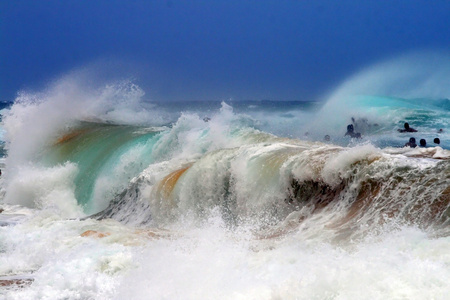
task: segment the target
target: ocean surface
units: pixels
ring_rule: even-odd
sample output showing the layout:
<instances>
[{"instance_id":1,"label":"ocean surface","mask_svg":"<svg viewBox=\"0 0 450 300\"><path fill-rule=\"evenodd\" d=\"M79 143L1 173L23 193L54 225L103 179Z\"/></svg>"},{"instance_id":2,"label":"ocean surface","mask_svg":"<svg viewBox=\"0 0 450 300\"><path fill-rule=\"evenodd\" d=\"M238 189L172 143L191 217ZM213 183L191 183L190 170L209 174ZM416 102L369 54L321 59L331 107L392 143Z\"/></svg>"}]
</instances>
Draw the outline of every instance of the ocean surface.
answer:
<instances>
[{"instance_id":1,"label":"ocean surface","mask_svg":"<svg viewBox=\"0 0 450 300\"><path fill-rule=\"evenodd\" d=\"M68 84L61 84L41 93L20 93L13 103L3 105L0 133L1 144L0 247L0 299L448 299L450 292L450 103L449 98L429 97L404 98L362 94L330 97L329 101L241 101L161 103L142 100L144 92L132 82L121 82L88 92ZM427 140L426 147L403 147L410 137ZM344 136L350 123L362 138ZM401 133L405 121L418 132ZM440 144L432 142L439 137Z\"/></svg>"}]
</instances>

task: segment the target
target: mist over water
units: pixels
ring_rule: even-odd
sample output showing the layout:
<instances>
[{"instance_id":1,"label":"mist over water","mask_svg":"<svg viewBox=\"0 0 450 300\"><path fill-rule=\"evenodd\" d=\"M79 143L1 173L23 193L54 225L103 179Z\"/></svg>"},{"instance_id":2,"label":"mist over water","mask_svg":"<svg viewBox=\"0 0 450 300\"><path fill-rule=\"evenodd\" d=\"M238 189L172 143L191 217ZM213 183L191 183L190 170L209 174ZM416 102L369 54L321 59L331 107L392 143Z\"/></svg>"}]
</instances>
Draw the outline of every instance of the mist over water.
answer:
<instances>
[{"instance_id":1,"label":"mist over water","mask_svg":"<svg viewBox=\"0 0 450 300\"><path fill-rule=\"evenodd\" d=\"M434 139L438 130L447 128L450 109L450 90L447 83L450 78L450 54L445 51L431 51L414 52L383 61L366 68L347 79L325 98L324 105L311 122L307 130L317 132L315 138L328 134L336 136L345 133L346 124L352 124L352 118L359 122L360 128L363 134L367 132L378 133L369 138L370 142L382 147L391 146L402 146L405 141L395 138L395 130L403 127L404 122L410 122L414 128L419 127L419 131L424 133L422 137L428 141ZM441 139L448 140L447 129ZM379 126L369 128L373 123ZM341 143L339 137L335 142Z\"/></svg>"},{"instance_id":2,"label":"mist over water","mask_svg":"<svg viewBox=\"0 0 450 300\"><path fill-rule=\"evenodd\" d=\"M432 54L408 55L375 65L345 81L325 102L243 101L161 103L152 101L137 84L130 80L116 81L94 85L79 72L63 77L39 93L21 93L10 108L2 112L6 157L2 159L0 233L0 296L9 299L149 299L422 299L426 298L445 299L449 292L450 145L449 108L449 56L444 53ZM411 135L397 132L407 120L418 132L413 134L428 141L427 148L402 147ZM346 126L353 122L362 133L362 140L345 137ZM441 145L431 143L435 136L440 136ZM324 134L330 134L330 141L324 141Z\"/></svg>"},{"instance_id":3,"label":"mist over water","mask_svg":"<svg viewBox=\"0 0 450 300\"><path fill-rule=\"evenodd\" d=\"M446 83L450 75L450 54L446 51L431 51L414 52L383 61L364 69L342 83L327 102L329 103L343 95L361 95L359 94L384 96L407 99L448 99L450 96L450 89Z\"/></svg>"}]
</instances>

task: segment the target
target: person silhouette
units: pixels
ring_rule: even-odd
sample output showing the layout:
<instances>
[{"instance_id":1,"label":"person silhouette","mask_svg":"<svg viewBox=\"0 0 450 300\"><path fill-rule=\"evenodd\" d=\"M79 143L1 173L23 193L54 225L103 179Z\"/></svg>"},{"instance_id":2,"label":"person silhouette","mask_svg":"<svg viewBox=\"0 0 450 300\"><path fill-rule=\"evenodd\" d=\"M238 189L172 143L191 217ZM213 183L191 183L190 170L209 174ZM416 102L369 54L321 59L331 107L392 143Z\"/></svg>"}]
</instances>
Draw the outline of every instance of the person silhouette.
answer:
<instances>
[{"instance_id":1,"label":"person silhouette","mask_svg":"<svg viewBox=\"0 0 450 300\"><path fill-rule=\"evenodd\" d=\"M343 136L347 136L348 135L352 138L361 138L361 133L356 133L354 132L354 128L353 124L349 124L347 127L347 131L345 135Z\"/></svg>"},{"instance_id":2,"label":"person silhouette","mask_svg":"<svg viewBox=\"0 0 450 300\"><path fill-rule=\"evenodd\" d=\"M410 138L408 143L406 143L404 147L408 147L415 148L417 146L416 141L414 137L412 137Z\"/></svg>"},{"instance_id":3,"label":"person silhouette","mask_svg":"<svg viewBox=\"0 0 450 300\"><path fill-rule=\"evenodd\" d=\"M344 136L350 135L350 136L354 135L354 126L351 124L350 123L347 127L347 131L345 135Z\"/></svg>"},{"instance_id":4,"label":"person silhouette","mask_svg":"<svg viewBox=\"0 0 450 300\"><path fill-rule=\"evenodd\" d=\"M440 139L439 138L435 138L433 142L438 145L440 144Z\"/></svg>"},{"instance_id":5,"label":"person silhouette","mask_svg":"<svg viewBox=\"0 0 450 300\"><path fill-rule=\"evenodd\" d=\"M420 142L420 147L426 147L426 140L424 139L420 139L419 144Z\"/></svg>"},{"instance_id":6,"label":"person silhouette","mask_svg":"<svg viewBox=\"0 0 450 300\"><path fill-rule=\"evenodd\" d=\"M417 130L413 128L412 128L408 125L410 124L406 122L405 124L404 122L404 129L398 129L398 131L402 133L407 132L417 132Z\"/></svg>"}]
</instances>

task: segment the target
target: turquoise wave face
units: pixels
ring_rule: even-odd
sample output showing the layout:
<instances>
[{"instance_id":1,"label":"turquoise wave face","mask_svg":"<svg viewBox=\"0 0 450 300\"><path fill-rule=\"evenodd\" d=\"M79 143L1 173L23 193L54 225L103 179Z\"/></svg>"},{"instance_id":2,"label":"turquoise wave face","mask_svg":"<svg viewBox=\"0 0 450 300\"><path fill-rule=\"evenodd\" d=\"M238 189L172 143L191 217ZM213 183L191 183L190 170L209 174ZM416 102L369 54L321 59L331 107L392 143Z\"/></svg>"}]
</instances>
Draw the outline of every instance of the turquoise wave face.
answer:
<instances>
[{"instance_id":1,"label":"turquoise wave face","mask_svg":"<svg viewBox=\"0 0 450 300\"><path fill-rule=\"evenodd\" d=\"M131 178L138 174L153 161L152 152L153 145L157 140L158 131L131 126L85 123L79 127L62 137L43 154L43 163L49 167L68 162L76 163L78 167L78 173L75 179L75 196L79 204L83 206L86 212L96 211L116 193L125 188Z\"/></svg>"}]
</instances>

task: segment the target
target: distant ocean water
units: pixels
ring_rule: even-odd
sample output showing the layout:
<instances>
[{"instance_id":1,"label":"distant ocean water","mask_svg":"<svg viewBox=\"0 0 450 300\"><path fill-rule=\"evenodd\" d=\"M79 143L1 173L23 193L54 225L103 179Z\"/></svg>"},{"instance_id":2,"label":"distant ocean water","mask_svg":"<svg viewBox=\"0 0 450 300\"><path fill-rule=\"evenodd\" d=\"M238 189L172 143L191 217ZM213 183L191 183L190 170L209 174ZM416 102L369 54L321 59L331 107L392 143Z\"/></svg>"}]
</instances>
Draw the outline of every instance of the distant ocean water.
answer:
<instances>
[{"instance_id":1,"label":"distant ocean water","mask_svg":"<svg viewBox=\"0 0 450 300\"><path fill-rule=\"evenodd\" d=\"M0 212L0 297L7 299L378 299L444 299L450 294L450 226L450 99L384 97L373 95L342 97L326 102L264 101L187 102L173 103L141 102L142 91L133 83L108 86L93 96L63 86L46 95L21 94L14 103L2 110L1 138L3 142ZM427 147L403 147L410 137L427 140ZM349 123L361 134L361 139L344 136ZM398 133L406 121L419 132ZM432 141L437 137L441 140L439 146Z\"/></svg>"}]
</instances>

